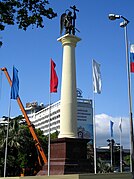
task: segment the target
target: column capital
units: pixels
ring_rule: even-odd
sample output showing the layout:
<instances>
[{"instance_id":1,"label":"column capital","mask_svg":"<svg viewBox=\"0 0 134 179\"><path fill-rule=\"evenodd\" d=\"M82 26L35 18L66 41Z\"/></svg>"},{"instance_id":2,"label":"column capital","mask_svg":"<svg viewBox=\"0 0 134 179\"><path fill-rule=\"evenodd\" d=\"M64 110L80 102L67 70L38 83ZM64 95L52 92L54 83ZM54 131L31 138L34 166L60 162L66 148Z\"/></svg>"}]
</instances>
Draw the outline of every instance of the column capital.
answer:
<instances>
[{"instance_id":1,"label":"column capital","mask_svg":"<svg viewBox=\"0 0 134 179\"><path fill-rule=\"evenodd\" d=\"M65 34L65 35L57 39L57 41L61 42L63 46L68 44L69 45L74 46L72 47L76 47L77 41L78 43L81 39L79 37L69 34Z\"/></svg>"}]
</instances>

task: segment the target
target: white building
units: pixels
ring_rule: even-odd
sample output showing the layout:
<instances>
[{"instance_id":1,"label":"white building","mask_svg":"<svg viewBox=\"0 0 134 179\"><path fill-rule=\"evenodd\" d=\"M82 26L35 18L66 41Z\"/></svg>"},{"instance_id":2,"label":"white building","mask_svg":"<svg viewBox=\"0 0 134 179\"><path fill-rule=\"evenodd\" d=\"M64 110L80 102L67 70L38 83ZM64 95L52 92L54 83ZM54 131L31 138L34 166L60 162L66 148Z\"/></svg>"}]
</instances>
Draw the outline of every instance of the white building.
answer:
<instances>
[{"instance_id":1,"label":"white building","mask_svg":"<svg viewBox=\"0 0 134 179\"><path fill-rule=\"evenodd\" d=\"M35 102L33 103L27 103L25 109L29 117L30 121L34 124L35 128L40 128L44 133L44 135L47 135L49 131L49 123L50 125L50 132L53 133L56 131L60 131L60 101L58 101L49 106L50 105L44 106L43 104L39 105ZM87 99L83 99L80 93L80 89L78 92L77 90L77 121L78 137L80 138L84 138L93 139L93 117L92 100ZM50 124L49 122L50 120Z\"/></svg>"}]
</instances>

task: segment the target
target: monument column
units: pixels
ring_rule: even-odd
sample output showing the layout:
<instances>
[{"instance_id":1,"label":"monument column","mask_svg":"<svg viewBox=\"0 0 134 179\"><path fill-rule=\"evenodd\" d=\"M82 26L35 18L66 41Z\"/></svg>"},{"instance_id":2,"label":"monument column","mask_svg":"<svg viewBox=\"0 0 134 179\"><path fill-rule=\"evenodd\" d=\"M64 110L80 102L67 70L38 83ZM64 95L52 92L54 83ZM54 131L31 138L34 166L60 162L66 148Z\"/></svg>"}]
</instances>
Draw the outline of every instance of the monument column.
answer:
<instances>
[{"instance_id":1,"label":"monument column","mask_svg":"<svg viewBox=\"0 0 134 179\"><path fill-rule=\"evenodd\" d=\"M75 57L75 49L77 42L79 42L81 39L75 36L70 34L66 34L58 39L57 40L61 42L63 47L63 55L62 74L61 93L60 121L60 131L59 138L66 138L64 137L71 138L77 138L77 104L76 85L76 76Z\"/></svg>"},{"instance_id":2,"label":"monument column","mask_svg":"<svg viewBox=\"0 0 134 179\"><path fill-rule=\"evenodd\" d=\"M79 12L75 5L70 9L73 9L73 16L71 11L67 9L61 16L60 23L60 34L62 34L64 28L66 34L56 40L62 43L63 49L63 55L62 74L61 93L60 116L60 131L59 138L51 140L50 155L51 153L50 160L50 175L73 174L86 173L93 172L93 166L91 161L87 157L87 145L88 139L81 139L77 137L77 106L76 83L76 76L75 53L75 48L77 44L81 39L75 36L75 30L79 30L75 28L76 12ZM46 175L47 171L48 165L45 165L43 169L37 175Z\"/></svg>"}]
</instances>

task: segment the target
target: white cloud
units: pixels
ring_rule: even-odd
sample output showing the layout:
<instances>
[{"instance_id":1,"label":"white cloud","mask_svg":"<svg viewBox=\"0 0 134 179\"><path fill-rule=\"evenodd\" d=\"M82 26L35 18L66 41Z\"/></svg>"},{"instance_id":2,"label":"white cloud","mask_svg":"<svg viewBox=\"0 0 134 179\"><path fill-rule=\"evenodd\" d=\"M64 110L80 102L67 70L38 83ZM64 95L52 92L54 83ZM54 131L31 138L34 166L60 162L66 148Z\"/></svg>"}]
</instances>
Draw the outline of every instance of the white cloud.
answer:
<instances>
[{"instance_id":1,"label":"white cloud","mask_svg":"<svg viewBox=\"0 0 134 179\"><path fill-rule=\"evenodd\" d=\"M99 114L95 116L96 130L96 143L97 147L100 146L107 146L107 138L108 140L111 136L110 129L110 120L114 122L113 129L113 139L114 139L116 143L120 143L120 135L119 124L121 117L113 117L106 114ZM125 117L122 117L122 142L123 148L130 148L130 126L129 119Z\"/></svg>"}]
</instances>

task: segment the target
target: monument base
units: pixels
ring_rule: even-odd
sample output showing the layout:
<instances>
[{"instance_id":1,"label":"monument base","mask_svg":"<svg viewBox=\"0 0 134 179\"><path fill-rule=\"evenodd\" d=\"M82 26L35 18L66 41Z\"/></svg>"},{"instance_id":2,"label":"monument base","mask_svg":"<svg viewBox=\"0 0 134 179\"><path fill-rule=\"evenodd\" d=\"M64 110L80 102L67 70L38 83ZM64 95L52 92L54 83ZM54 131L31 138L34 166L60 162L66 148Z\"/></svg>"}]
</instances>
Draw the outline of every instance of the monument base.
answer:
<instances>
[{"instance_id":1,"label":"monument base","mask_svg":"<svg viewBox=\"0 0 134 179\"><path fill-rule=\"evenodd\" d=\"M87 139L69 138L58 138L60 139L55 139L51 141L50 164L50 175L55 175L72 174L89 173L93 172L93 166L90 161L91 160L87 159L87 142L89 142L89 140ZM48 166L46 164L43 169L37 174L40 175L47 175Z\"/></svg>"}]
</instances>

